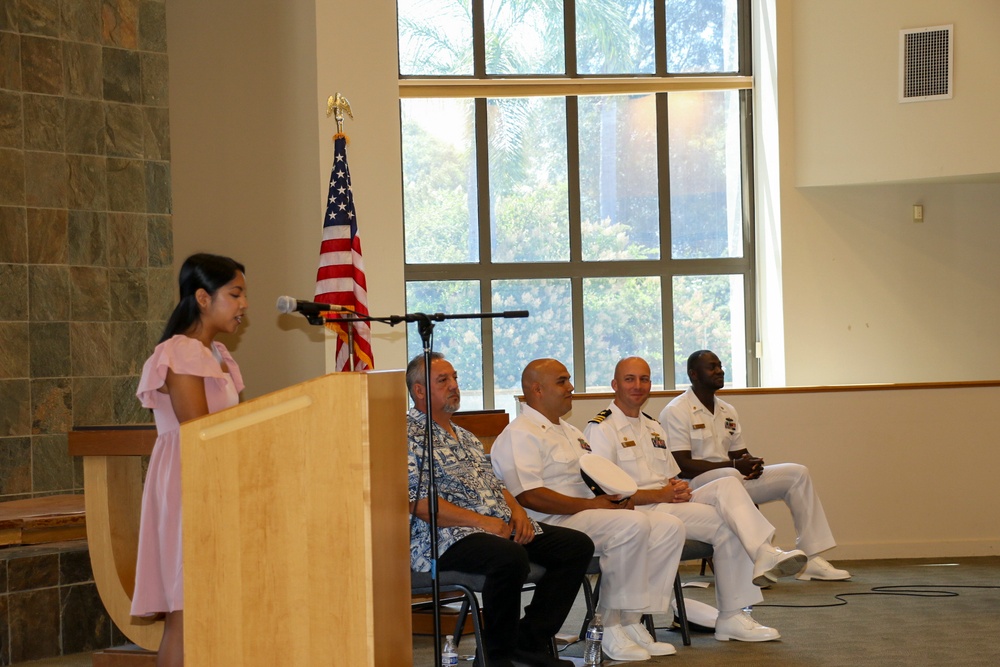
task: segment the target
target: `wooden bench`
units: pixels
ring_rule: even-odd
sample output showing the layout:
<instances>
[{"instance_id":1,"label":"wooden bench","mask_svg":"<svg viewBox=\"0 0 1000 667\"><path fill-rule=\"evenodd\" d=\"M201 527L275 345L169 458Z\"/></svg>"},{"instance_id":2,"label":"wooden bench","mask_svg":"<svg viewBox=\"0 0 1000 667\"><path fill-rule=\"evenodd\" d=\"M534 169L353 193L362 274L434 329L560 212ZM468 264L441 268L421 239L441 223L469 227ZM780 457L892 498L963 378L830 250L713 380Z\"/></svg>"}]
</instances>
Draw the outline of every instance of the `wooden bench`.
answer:
<instances>
[{"instance_id":1,"label":"wooden bench","mask_svg":"<svg viewBox=\"0 0 1000 667\"><path fill-rule=\"evenodd\" d=\"M86 517L84 496L68 494L0 502L0 547L37 544L86 539Z\"/></svg>"},{"instance_id":2,"label":"wooden bench","mask_svg":"<svg viewBox=\"0 0 1000 667\"><path fill-rule=\"evenodd\" d=\"M509 415L502 409L489 410L463 411L454 413L452 417L453 423L469 431L477 437L483 445L485 453L489 454L493 443L500 434L509 423Z\"/></svg>"},{"instance_id":3,"label":"wooden bench","mask_svg":"<svg viewBox=\"0 0 1000 667\"><path fill-rule=\"evenodd\" d=\"M87 522L87 539L94 579L101 599L112 620L129 640L146 649L154 650L158 647L162 633L162 620L142 619L130 616L131 598L134 590L142 491L142 457L151 454L156 437L154 425L131 426L80 427L68 433L69 455L83 457L85 502ZM110 667L116 665L152 665L156 654L143 651L121 654L121 650L94 653L94 666Z\"/></svg>"}]
</instances>

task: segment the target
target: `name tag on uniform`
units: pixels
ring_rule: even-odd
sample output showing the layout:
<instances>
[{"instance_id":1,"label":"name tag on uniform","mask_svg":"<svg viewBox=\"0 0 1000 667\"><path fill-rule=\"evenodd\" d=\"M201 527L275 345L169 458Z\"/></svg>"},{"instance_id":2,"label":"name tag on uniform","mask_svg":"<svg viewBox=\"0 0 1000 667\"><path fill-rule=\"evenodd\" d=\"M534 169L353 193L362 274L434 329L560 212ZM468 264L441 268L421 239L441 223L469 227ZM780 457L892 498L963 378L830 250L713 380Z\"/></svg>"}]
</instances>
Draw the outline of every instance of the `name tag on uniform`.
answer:
<instances>
[{"instance_id":1,"label":"name tag on uniform","mask_svg":"<svg viewBox=\"0 0 1000 667\"><path fill-rule=\"evenodd\" d=\"M696 430L701 429L705 429L706 425L703 423L699 424L693 424L692 428Z\"/></svg>"},{"instance_id":2,"label":"name tag on uniform","mask_svg":"<svg viewBox=\"0 0 1000 667\"><path fill-rule=\"evenodd\" d=\"M636 445L635 441L629 440L623 440L622 442L622 446L626 448L631 447L635 447Z\"/></svg>"}]
</instances>

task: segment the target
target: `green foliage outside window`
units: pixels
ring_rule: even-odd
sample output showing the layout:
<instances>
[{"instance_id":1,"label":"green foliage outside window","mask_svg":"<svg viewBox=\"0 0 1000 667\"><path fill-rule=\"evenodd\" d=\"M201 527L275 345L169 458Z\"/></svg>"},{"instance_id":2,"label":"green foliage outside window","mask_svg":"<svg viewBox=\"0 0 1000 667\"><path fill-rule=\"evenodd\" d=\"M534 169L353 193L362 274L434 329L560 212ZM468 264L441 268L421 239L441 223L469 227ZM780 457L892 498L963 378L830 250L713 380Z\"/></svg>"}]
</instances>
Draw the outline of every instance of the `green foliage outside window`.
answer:
<instances>
[{"instance_id":1,"label":"green foliage outside window","mask_svg":"<svg viewBox=\"0 0 1000 667\"><path fill-rule=\"evenodd\" d=\"M574 378L578 390L607 388L619 357L640 354L652 364L655 386L686 385L686 355L699 348L715 349L729 370L745 352L743 274L720 271L715 275L689 273L683 261L744 256L739 103L735 91L666 93L668 125L662 125L655 94L560 97L487 98L484 116L478 117L473 99L402 99L404 205L408 311L460 313L527 309L532 317L524 320L450 320L436 325L434 347L452 360L461 375L466 408L480 407L487 381L499 405L519 391L520 370L533 358L546 355L562 360L573 372L575 360L584 360L587 388ZM562 2L555 0L486 0L483 8L486 29L485 66L487 75L540 75L565 73ZM656 66L652 0L576 0L577 71L592 74L652 74ZM399 11L401 74L426 76L473 75L471 0L400 0ZM669 73L721 73L737 71L737 0L666 0L666 68ZM575 284L558 273L572 259L595 271ZM574 289L580 289L583 349L573 344ZM486 123L485 179L475 144L476 123ZM488 266L519 266L517 279L491 277ZM492 364L483 369L483 330L492 332ZM420 340L411 324L407 342L411 355L420 352ZM488 220L489 239L481 252L480 218ZM572 254L572 224L578 224L580 247ZM571 150L570 126L576 126L577 163ZM668 148L665 170L658 152L664 139ZM664 341L664 308L673 339ZM660 179L669 178L669 198L664 200ZM490 189L485 201L477 192L484 181ZM614 276L619 264L631 273Z\"/></svg>"}]
</instances>

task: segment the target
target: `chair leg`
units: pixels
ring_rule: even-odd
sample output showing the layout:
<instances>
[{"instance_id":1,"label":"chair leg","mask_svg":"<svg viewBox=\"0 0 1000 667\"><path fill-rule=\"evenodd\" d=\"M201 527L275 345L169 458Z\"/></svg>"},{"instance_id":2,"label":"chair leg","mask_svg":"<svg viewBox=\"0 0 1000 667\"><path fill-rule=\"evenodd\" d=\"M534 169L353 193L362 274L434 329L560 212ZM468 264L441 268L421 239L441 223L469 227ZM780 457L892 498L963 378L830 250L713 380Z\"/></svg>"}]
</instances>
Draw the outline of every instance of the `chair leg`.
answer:
<instances>
[{"instance_id":1,"label":"chair leg","mask_svg":"<svg viewBox=\"0 0 1000 667\"><path fill-rule=\"evenodd\" d=\"M706 567L710 569L714 574L714 562L712 558L703 558L701 561L700 576L706 576Z\"/></svg>"},{"instance_id":2,"label":"chair leg","mask_svg":"<svg viewBox=\"0 0 1000 667\"><path fill-rule=\"evenodd\" d=\"M596 612L597 605L599 600L601 576L599 573L593 586L590 583L589 575L585 575L583 579L583 588L586 607L586 612L579 635L580 639L585 639L587 629Z\"/></svg>"},{"instance_id":3,"label":"chair leg","mask_svg":"<svg viewBox=\"0 0 1000 667\"><path fill-rule=\"evenodd\" d=\"M470 589L465 589L467 600L472 616L474 635L477 643L476 660L478 667L489 667L489 665L485 650L483 631L481 624L481 610L474 592Z\"/></svg>"},{"instance_id":4,"label":"chair leg","mask_svg":"<svg viewBox=\"0 0 1000 667\"><path fill-rule=\"evenodd\" d=\"M584 575L583 588L586 610L585 614L579 635L579 639L584 639L586 635L586 631L595 611L595 605L593 595L593 591L588 576Z\"/></svg>"},{"instance_id":5,"label":"chair leg","mask_svg":"<svg viewBox=\"0 0 1000 667\"><path fill-rule=\"evenodd\" d=\"M642 622L645 626L647 631L648 631L654 642L658 641L657 638L655 624L652 614L644 614L641 619Z\"/></svg>"},{"instance_id":6,"label":"chair leg","mask_svg":"<svg viewBox=\"0 0 1000 667\"><path fill-rule=\"evenodd\" d=\"M469 613L470 607L469 593L466 593L459 611L457 615L455 629L453 633L453 639L456 646L459 644L464 633L465 623Z\"/></svg>"},{"instance_id":7,"label":"chair leg","mask_svg":"<svg viewBox=\"0 0 1000 667\"><path fill-rule=\"evenodd\" d=\"M682 591L682 584L679 575L676 575L674 585L674 594L677 611L682 636L683 646L691 646L690 631L686 614L686 609Z\"/></svg>"}]
</instances>

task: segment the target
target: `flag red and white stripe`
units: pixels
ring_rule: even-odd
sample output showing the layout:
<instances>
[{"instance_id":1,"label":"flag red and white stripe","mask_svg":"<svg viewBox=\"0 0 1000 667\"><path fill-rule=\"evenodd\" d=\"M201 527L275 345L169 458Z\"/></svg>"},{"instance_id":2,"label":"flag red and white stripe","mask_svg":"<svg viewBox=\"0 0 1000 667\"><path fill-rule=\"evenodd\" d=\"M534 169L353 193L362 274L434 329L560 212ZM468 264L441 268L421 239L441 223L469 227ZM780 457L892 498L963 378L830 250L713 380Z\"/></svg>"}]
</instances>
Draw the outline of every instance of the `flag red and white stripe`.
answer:
<instances>
[{"instance_id":1,"label":"flag red and white stripe","mask_svg":"<svg viewBox=\"0 0 1000 667\"><path fill-rule=\"evenodd\" d=\"M335 153L330 182L314 301L350 308L356 315L368 315L367 289L363 259L346 152L346 136L340 133L335 136ZM337 334L335 371L368 370L373 369L370 329L369 322L338 323L336 313L330 313L326 325ZM347 326L353 326L353 353L349 350Z\"/></svg>"}]
</instances>

